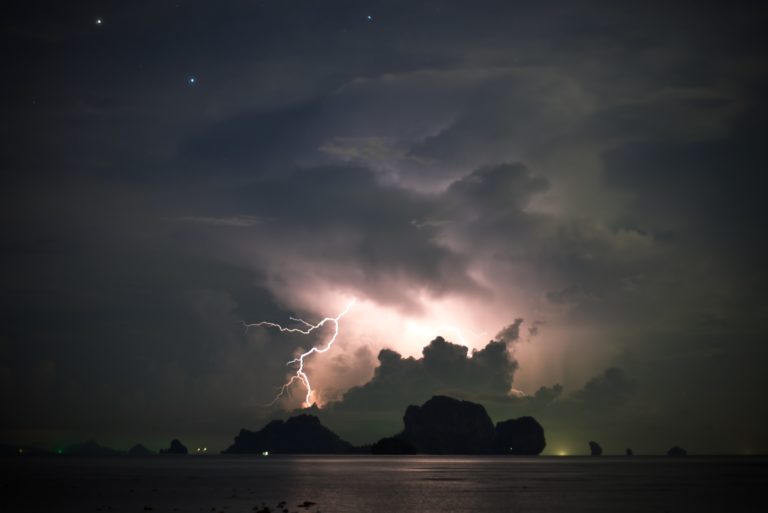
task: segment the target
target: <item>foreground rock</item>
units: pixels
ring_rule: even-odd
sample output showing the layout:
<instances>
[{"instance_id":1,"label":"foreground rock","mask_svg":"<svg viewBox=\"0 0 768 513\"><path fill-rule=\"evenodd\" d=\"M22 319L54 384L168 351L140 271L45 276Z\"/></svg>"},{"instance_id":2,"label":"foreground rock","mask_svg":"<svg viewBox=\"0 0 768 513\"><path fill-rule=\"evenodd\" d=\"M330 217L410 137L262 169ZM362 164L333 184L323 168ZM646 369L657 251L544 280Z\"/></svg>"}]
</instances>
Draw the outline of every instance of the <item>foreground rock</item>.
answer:
<instances>
[{"instance_id":1,"label":"foreground rock","mask_svg":"<svg viewBox=\"0 0 768 513\"><path fill-rule=\"evenodd\" d=\"M267 452L271 454L342 454L352 452L353 446L322 425L317 417L313 415L302 414L290 418L286 421L278 420L273 421L257 432L250 431L243 429L235 438L234 444L224 451L225 454L250 454Z\"/></svg>"},{"instance_id":2,"label":"foreground rock","mask_svg":"<svg viewBox=\"0 0 768 513\"><path fill-rule=\"evenodd\" d=\"M495 448L496 452L502 454L525 455L538 455L543 451L546 446L543 427L532 417L527 416L497 423L495 430Z\"/></svg>"},{"instance_id":3,"label":"foreground rock","mask_svg":"<svg viewBox=\"0 0 768 513\"><path fill-rule=\"evenodd\" d=\"M435 396L421 406L409 405L404 416L404 430L400 438L409 441L422 453L431 454L486 454L493 453L495 433L493 424L484 407L478 404L442 396Z\"/></svg>"},{"instance_id":4,"label":"foreground rock","mask_svg":"<svg viewBox=\"0 0 768 513\"><path fill-rule=\"evenodd\" d=\"M603 452L602 448L598 443L594 441L590 441L589 443L590 451L591 456L601 456Z\"/></svg>"},{"instance_id":5,"label":"foreground rock","mask_svg":"<svg viewBox=\"0 0 768 513\"><path fill-rule=\"evenodd\" d=\"M187 447L182 444L178 439L172 440L169 448L160 451L160 454L169 455L185 455L189 453Z\"/></svg>"}]
</instances>

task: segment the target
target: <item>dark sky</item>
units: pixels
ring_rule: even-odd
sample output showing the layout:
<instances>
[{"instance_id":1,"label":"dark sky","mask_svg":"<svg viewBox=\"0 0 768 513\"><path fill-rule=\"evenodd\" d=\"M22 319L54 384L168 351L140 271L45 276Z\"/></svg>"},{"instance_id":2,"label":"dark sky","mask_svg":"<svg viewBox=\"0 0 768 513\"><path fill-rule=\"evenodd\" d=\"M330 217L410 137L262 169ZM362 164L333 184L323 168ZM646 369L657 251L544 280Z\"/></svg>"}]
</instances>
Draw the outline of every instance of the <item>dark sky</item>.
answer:
<instances>
[{"instance_id":1,"label":"dark sky","mask_svg":"<svg viewBox=\"0 0 768 513\"><path fill-rule=\"evenodd\" d=\"M272 406L266 407L293 371L285 363L302 351L329 341L332 322L304 337L258 326L244 331L243 322L273 321L292 326L291 315L316 323L358 300L339 324L339 337L330 351L306 359L320 416L339 434L359 444L396 432L405 406L440 392L484 403L496 421L532 413L547 430L547 453L586 453L588 440L599 440L607 452L660 452L677 443L696 453L767 453L768 262L765 147L768 79L765 46L766 8L747 2L688 2L220 0L48 2L5 1L2 19L2 283L0 335L0 441L57 445L91 438L123 448L140 441L157 448L176 436L191 444L223 448L240 427L259 428L265 420L300 407L304 392L298 384Z\"/></svg>"}]
</instances>

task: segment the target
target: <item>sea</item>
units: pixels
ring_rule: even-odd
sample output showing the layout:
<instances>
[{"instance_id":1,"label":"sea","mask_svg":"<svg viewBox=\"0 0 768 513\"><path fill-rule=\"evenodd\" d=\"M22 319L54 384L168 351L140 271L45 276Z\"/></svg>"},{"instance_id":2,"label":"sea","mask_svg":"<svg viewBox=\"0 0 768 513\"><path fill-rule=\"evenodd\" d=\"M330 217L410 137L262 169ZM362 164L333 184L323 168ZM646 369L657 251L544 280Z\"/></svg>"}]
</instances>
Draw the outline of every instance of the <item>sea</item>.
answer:
<instances>
[{"instance_id":1,"label":"sea","mask_svg":"<svg viewBox=\"0 0 768 513\"><path fill-rule=\"evenodd\" d=\"M302 513L483 512L659 512L768 512L768 457L542 457L306 456L216 456L129 458L21 457L0 460L0 512L113 512Z\"/></svg>"}]
</instances>

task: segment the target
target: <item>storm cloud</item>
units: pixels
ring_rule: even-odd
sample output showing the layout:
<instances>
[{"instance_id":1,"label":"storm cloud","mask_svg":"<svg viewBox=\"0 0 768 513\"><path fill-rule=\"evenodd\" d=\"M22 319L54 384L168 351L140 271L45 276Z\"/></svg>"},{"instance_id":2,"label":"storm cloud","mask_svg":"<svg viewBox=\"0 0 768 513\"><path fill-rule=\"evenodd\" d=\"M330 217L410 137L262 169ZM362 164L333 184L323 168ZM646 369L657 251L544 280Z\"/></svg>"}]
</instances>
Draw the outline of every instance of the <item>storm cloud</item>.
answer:
<instances>
[{"instance_id":1,"label":"storm cloud","mask_svg":"<svg viewBox=\"0 0 768 513\"><path fill-rule=\"evenodd\" d=\"M245 331L242 324L267 320L289 324L294 316L315 323L356 299L333 350L306 363L327 421L359 442L396 432L402 408L437 392L486 403L495 420L534 413L547 429L548 450L579 448L584 438L652 452L680 442L693 452L766 451L765 372L766 260L762 129L765 124L765 7L700 3L694 7L658 2L591 2L443 1L218 2L190 1L91 6L42 1L14 3L2 18L7 78L0 85L3 109L0 268L0 396L5 404L0 439L54 445L95 437L126 448L141 439L156 447L177 435L189 443L226 447L232 432L293 411L302 389L266 408L293 370L285 364L300 351L329 340L327 329L306 337L262 328ZM727 429L739 431L728 441L718 434Z\"/></svg>"}]
</instances>

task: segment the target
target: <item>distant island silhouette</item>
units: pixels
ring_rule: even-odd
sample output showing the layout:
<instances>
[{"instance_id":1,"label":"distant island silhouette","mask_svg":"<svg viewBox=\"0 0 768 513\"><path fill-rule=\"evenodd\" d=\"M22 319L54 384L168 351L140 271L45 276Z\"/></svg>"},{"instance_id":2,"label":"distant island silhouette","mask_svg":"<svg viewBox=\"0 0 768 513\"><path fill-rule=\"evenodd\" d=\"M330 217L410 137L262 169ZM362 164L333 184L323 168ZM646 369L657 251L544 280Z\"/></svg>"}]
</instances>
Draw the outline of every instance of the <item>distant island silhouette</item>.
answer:
<instances>
[{"instance_id":1,"label":"distant island silhouette","mask_svg":"<svg viewBox=\"0 0 768 513\"><path fill-rule=\"evenodd\" d=\"M537 455L541 453L546 446L543 427L532 417L528 416L517 418L497 423L495 430L495 452L500 453L509 453L515 455Z\"/></svg>"},{"instance_id":2,"label":"distant island silhouette","mask_svg":"<svg viewBox=\"0 0 768 513\"><path fill-rule=\"evenodd\" d=\"M234 441L222 454L360 454L393 455L427 454L438 455L473 455L500 454L524 456L540 455L547 446L543 427L535 418L528 416L500 421L494 425L485 408L481 404L444 396L434 396L420 406L408 405L403 416L403 431L381 439L370 445L354 446L323 425L317 415L301 414L282 420L273 420L257 431L243 429L235 436ZM186 455L190 452L179 439L173 439L168 448L155 452L140 444L133 445L127 452L102 446L93 440L50 451L28 446L0 445L0 456L46 456L61 455L85 457ZM686 457L688 452L680 446L674 446L665 453L671 457ZM596 442L591 440L588 444L592 456L601 456L604 449ZM634 456L633 449L626 448L624 455Z\"/></svg>"},{"instance_id":3,"label":"distant island silhouette","mask_svg":"<svg viewBox=\"0 0 768 513\"><path fill-rule=\"evenodd\" d=\"M136 444L128 450L128 455L137 457L152 456L156 454L156 453L150 450L141 444Z\"/></svg>"},{"instance_id":4,"label":"distant island silhouette","mask_svg":"<svg viewBox=\"0 0 768 513\"><path fill-rule=\"evenodd\" d=\"M341 454L353 452L353 446L321 424L316 415L302 414L290 418L286 421L274 420L260 430L255 432L244 429L235 437L234 444L222 452L226 454L259 454L263 453L284 454Z\"/></svg>"},{"instance_id":5,"label":"distant island silhouette","mask_svg":"<svg viewBox=\"0 0 768 513\"><path fill-rule=\"evenodd\" d=\"M434 396L421 406L409 405L404 416L404 430L394 437L415 446L417 453L432 454L496 454L539 455L546 445L543 427L533 417L525 417L499 422L494 426L491 419L482 405L445 396Z\"/></svg>"},{"instance_id":6,"label":"distant island silhouette","mask_svg":"<svg viewBox=\"0 0 768 513\"><path fill-rule=\"evenodd\" d=\"M546 446L543 427L532 416L500 422L494 427L493 422L482 405L443 396L435 396L420 406L410 405L403 416L404 430L396 435L379 440L367 451L363 448L356 448L322 425L316 416L305 414L292 417L285 421L272 421L259 431L254 432L243 429L235 438L234 444L223 452L227 454L342 454L368 452L375 454L495 454L539 455Z\"/></svg>"},{"instance_id":7,"label":"distant island silhouette","mask_svg":"<svg viewBox=\"0 0 768 513\"><path fill-rule=\"evenodd\" d=\"M681 447L677 446L674 446L668 450L667 455L667 456L674 457L683 457L688 455L687 451Z\"/></svg>"},{"instance_id":8,"label":"distant island silhouette","mask_svg":"<svg viewBox=\"0 0 768 513\"><path fill-rule=\"evenodd\" d=\"M89 440L79 444L75 444L68 447L63 451L65 454L79 456L115 456L125 454L121 452L107 447L100 446L95 440Z\"/></svg>"},{"instance_id":9,"label":"distant island silhouette","mask_svg":"<svg viewBox=\"0 0 768 513\"><path fill-rule=\"evenodd\" d=\"M167 449L160 450L160 455L187 455L188 451L187 447L182 444L178 439L173 439L170 444L170 447Z\"/></svg>"},{"instance_id":10,"label":"distant island silhouette","mask_svg":"<svg viewBox=\"0 0 768 513\"><path fill-rule=\"evenodd\" d=\"M370 451L372 454L403 455L418 454L418 450L416 446L407 440L395 437L387 437L389 438L384 438L373 444Z\"/></svg>"}]
</instances>

